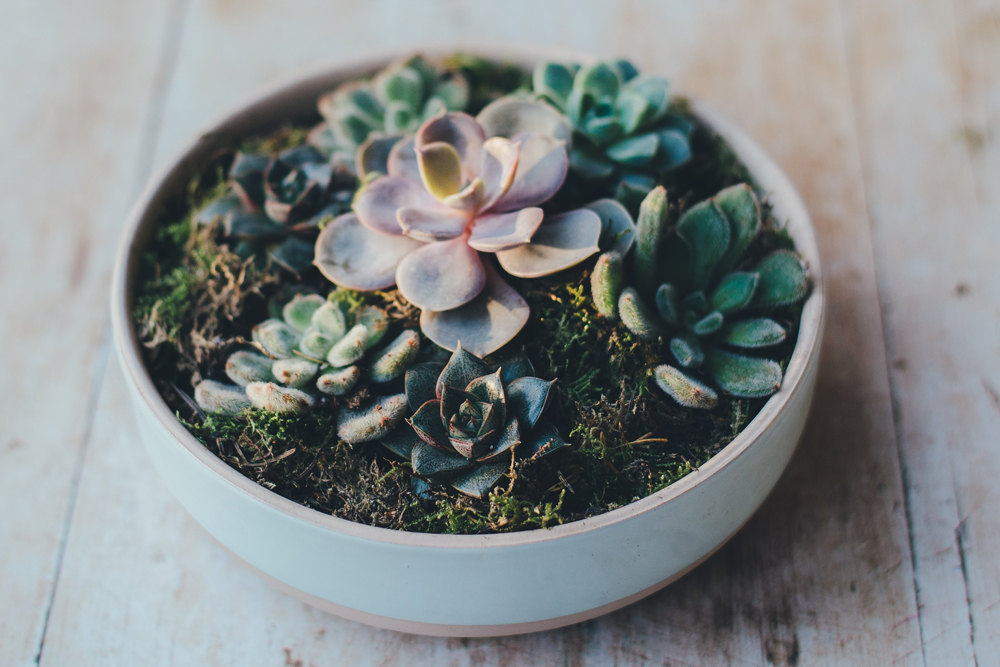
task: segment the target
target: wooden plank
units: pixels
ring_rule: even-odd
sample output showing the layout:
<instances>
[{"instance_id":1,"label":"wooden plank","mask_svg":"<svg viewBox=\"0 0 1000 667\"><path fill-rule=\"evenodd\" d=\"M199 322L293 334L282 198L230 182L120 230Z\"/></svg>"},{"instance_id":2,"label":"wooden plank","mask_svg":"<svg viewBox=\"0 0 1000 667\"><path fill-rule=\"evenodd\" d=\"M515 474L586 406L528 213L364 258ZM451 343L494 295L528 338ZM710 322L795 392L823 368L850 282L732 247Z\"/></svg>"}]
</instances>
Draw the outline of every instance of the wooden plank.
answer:
<instances>
[{"instance_id":1,"label":"wooden plank","mask_svg":"<svg viewBox=\"0 0 1000 667\"><path fill-rule=\"evenodd\" d=\"M851 67L856 86L857 114L875 239L894 394L910 516L925 657L928 664L1000 664L1000 620L993 605L1000 599L1000 568L995 555L1000 547L1000 532L993 510L1000 498L995 482L1000 469L996 455L1000 369L995 334L1000 328L1000 286L998 221L1000 210L997 129L1000 88L1000 4L930 0L885 0L851 3L850 39L856 58ZM963 19L956 25L955 6Z\"/></svg>"},{"instance_id":2,"label":"wooden plank","mask_svg":"<svg viewBox=\"0 0 1000 667\"><path fill-rule=\"evenodd\" d=\"M9 3L4 6L4 36L0 43L0 190L0 359L6 385L0 411L0 663L21 665L33 662L39 653L92 412L107 353L106 294L120 226L138 183L147 104L155 90L158 56L155 47L162 35L167 1L135 5L103 1L73 5L51 2Z\"/></svg>"},{"instance_id":3,"label":"wooden plank","mask_svg":"<svg viewBox=\"0 0 1000 667\"><path fill-rule=\"evenodd\" d=\"M818 225L828 284L830 318L816 410L803 445L766 506L727 547L684 580L646 601L607 617L551 633L493 640L441 640L400 635L337 620L276 593L232 563L168 497L139 450L117 369L106 378L46 646L45 663L180 664L534 665L849 664L856 665L923 664L871 246L838 5L834 0L770 0L754 3L579 2L559 5L522 1L472 7L441 1L420 4L331 2L272 5L195 4L186 23L176 80L168 102L158 162L208 119L280 73L318 60L354 56L372 50L478 41L536 41L586 51L624 53L718 107L752 131L791 173Z\"/></svg>"}]
</instances>

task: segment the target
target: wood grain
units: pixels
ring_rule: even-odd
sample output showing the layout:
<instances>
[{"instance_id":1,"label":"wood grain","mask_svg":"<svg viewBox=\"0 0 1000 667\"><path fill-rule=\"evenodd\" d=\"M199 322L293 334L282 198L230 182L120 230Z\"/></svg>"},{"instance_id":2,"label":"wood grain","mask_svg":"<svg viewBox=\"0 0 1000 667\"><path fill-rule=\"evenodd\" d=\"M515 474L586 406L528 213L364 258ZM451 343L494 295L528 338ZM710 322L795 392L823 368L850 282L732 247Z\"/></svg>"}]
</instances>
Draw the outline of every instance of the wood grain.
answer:
<instances>
[{"instance_id":1,"label":"wood grain","mask_svg":"<svg viewBox=\"0 0 1000 667\"><path fill-rule=\"evenodd\" d=\"M0 43L0 236L0 360L6 387L0 406L0 663L20 665L35 661L39 653L81 465L107 351L106 297L113 254L123 216L139 184L146 107L155 89L159 55L155 47L163 35L167 2L135 5L104 0L72 6L48 2L4 4L4 36Z\"/></svg>"}]
</instances>

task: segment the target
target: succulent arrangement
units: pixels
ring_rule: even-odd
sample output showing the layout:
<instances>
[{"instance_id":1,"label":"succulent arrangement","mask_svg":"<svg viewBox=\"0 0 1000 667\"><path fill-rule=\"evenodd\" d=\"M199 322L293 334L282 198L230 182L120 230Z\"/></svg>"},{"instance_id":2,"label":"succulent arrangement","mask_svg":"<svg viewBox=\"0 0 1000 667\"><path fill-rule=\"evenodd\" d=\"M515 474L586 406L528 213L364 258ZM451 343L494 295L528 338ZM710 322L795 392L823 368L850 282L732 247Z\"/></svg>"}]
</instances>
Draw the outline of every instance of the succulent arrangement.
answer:
<instances>
[{"instance_id":1,"label":"succulent arrangement","mask_svg":"<svg viewBox=\"0 0 1000 667\"><path fill-rule=\"evenodd\" d=\"M669 82L661 78L642 75L631 62L620 59L583 66L546 61L537 63L532 76L534 96L558 108L573 124L573 147L570 164L572 170L588 181L615 180L617 198L627 200L644 195L656 184L658 175L684 165L691 157L690 136L694 126L686 117L670 112Z\"/></svg>"},{"instance_id":2,"label":"succulent arrangement","mask_svg":"<svg viewBox=\"0 0 1000 667\"><path fill-rule=\"evenodd\" d=\"M745 183L726 188L715 196L688 209L672 227L667 226L667 193L661 186L650 192L641 204L636 233L637 241L632 257L615 250L602 255L595 266L591 286L596 309L607 318L619 318L631 332L642 339L667 339L674 362L686 369L703 369L719 388L733 396L751 398L769 397L781 386L782 368L775 360L733 351L757 351L784 342L787 332L781 324L766 316L771 309L800 302L808 294L809 282L802 261L790 250L776 250L748 267L743 257L761 229L761 205L751 187ZM668 363L653 369L656 384L680 404L688 408L711 409L718 403L718 394L710 387ZM630 261L634 286L626 284L625 261Z\"/></svg>"}]
</instances>

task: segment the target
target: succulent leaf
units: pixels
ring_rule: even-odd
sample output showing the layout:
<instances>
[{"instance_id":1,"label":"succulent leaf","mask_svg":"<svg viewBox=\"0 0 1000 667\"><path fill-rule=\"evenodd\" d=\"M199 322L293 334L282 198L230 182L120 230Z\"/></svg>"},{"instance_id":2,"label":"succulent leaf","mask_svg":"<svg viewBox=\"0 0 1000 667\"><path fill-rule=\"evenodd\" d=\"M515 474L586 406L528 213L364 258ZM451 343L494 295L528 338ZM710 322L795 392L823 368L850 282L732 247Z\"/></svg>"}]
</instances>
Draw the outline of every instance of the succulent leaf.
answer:
<instances>
[{"instance_id":1,"label":"succulent leaf","mask_svg":"<svg viewBox=\"0 0 1000 667\"><path fill-rule=\"evenodd\" d=\"M292 357L301 337L297 331L280 320L274 319L269 319L253 328L252 333L252 339L261 349L274 358L281 359Z\"/></svg>"},{"instance_id":2,"label":"succulent leaf","mask_svg":"<svg viewBox=\"0 0 1000 667\"><path fill-rule=\"evenodd\" d=\"M402 458L410 460L415 446L421 441L412 428L401 426L395 429L378 440L382 445Z\"/></svg>"},{"instance_id":3,"label":"succulent leaf","mask_svg":"<svg viewBox=\"0 0 1000 667\"><path fill-rule=\"evenodd\" d=\"M293 388L301 388L307 385L316 376L320 365L301 358L294 357L287 359L280 359L274 362L272 369L274 376L280 383Z\"/></svg>"},{"instance_id":4,"label":"succulent leaf","mask_svg":"<svg viewBox=\"0 0 1000 667\"><path fill-rule=\"evenodd\" d=\"M466 236L455 239L428 244L413 251L400 261L396 274L396 284L401 294L410 302L424 310L439 311L451 310L469 302L481 292L486 282L486 275L477 252L469 247Z\"/></svg>"},{"instance_id":5,"label":"succulent leaf","mask_svg":"<svg viewBox=\"0 0 1000 667\"><path fill-rule=\"evenodd\" d=\"M442 143L450 146L457 153L461 166L461 173L463 180L471 182L479 170L483 145L486 139L483 128L473 117L461 112L448 112L442 115L429 120L420 126L415 137L415 147L419 161L422 150L432 144ZM433 195L434 190L428 189Z\"/></svg>"},{"instance_id":6,"label":"succulent leaf","mask_svg":"<svg viewBox=\"0 0 1000 667\"><path fill-rule=\"evenodd\" d=\"M745 183L731 186L719 192L713 199L725 215L731 225L731 246L719 264L719 271L728 271L736 265L761 227L761 211L760 204L751 187Z\"/></svg>"},{"instance_id":7,"label":"succulent leaf","mask_svg":"<svg viewBox=\"0 0 1000 667\"><path fill-rule=\"evenodd\" d=\"M287 324L300 333L304 333L311 325L312 317L316 310L325 303L325 299L321 296L317 294L308 294L310 295L297 294L283 307L283 318L286 324Z\"/></svg>"},{"instance_id":8,"label":"succulent leaf","mask_svg":"<svg viewBox=\"0 0 1000 667\"><path fill-rule=\"evenodd\" d=\"M246 394L254 408L275 412L304 412L313 406L314 402L313 398L304 392L294 388L284 387L272 382L252 382L246 386Z\"/></svg>"},{"instance_id":9,"label":"succulent leaf","mask_svg":"<svg viewBox=\"0 0 1000 667\"><path fill-rule=\"evenodd\" d=\"M283 233L283 227L272 220L265 214L261 212L238 209L232 209L223 219L223 230L226 236L233 239L247 239L254 240L280 237Z\"/></svg>"},{"instance_id":10,"label":"succulent leaf","mask_svg":"<svg viewBox=\"0 0 1000 667\"><path fill-rule=\"evenodd\" d=\"M674 286L668 283L663 283L657 290L655 298L655 302L658 312L663 320L667 323L673 326L677 326L681 320L681 316L678 302L677 291Z\"/></svg>"},{"instance_id":11,"label":"succulent leaf","mask_svg":"<svg viewBox=\"0 0 1000 667\"><path fill-rule=\"evenodd\" d=\"M445 208L426 191L419 175L419 163L414 152L413 157L416 164L418 176L416 180L411 180L407 177L394 175L376 178L359 190L352 204L353 210L361 224L371 230L385 234L398 235L404 233L399 223L397 213L401 207L432 207ZM392 155L396 155L395 147L390 155L389 170L393 169ZM409 164L400 168L409 169Z\"/></svg>"},{"instance_id":12,"label":"succulent leaf","mask_svg":"<svg viewBox=\"0 0 1000 667\"><path fill-rule=\"evenodd\" d=\"M497 482L509 470L510 464L506 462L498 462L496 463L485 463L464 474L457 477L452 481L453 488L466 495L477 498L482 498Z\"/></svg>"},{"instance_id":13,"label":"succulent leaf","mask_svg":"<svg viewBox=\"0 0 1000 667\"><path fill-rule=\"evenodd\" d=\"M536 426L532 429L524 440L522 447L525 451L524 456L528 457L543 456L550 454L560 448L567 445L560 435L557 429L549 422L545 420L540 420Z\"/></svg>"},{"instance_id":14,"label":"succulent leaf","mask_svg":"<svg viewBox=\"0 0 1000 667\"><path fill-rule=\"evenodd\" d=\"M551 398L551 389L556 380L548 381L533 377L525 377L512 381L507 387L507 413L514 416L523 431L529 431L534 427Z\"/></svg>"},{"instance_id":15,"label":"succulent leaf","mask_svg":"<svg viewBox=\"0 0 1000 667\"><path fill-rule=\"evenodd\" d=\"M564 64L545 61L539 61L534 68L532 78L534 92L543 95L561 109L565 109L566 100L572 90L574 79L574 72Z\"/></svg>"},{"instance_id":16,"label":"succulent leaf","mask_svg":"<svg viewBox=\"0 0 1000 667\"><path fill-rule=\"evenodd\" d=\"M405 136L400 133L387 134L377 133L372 133L361 146L358 150L356 158L356 167L359 177L364 177L375 173L388 174L388 163L390 154L394 146Z\"/></svg>"},{"instance_id":17,"label":"succulent leaf","mask_svg":"<svg viewBox=\"0 0 1000 667\"><path fill-rule=\"evenodd\" d=\"M316 383L317 389L323 393L338 396L346 395L357 383L361 376L361 370L356 366L349 366L345 368L330 368L320 374Z\"/></svg>"},{"instance_id":18,"label":"succulent leaf","mask_svg":"<svg viewBox=\"0 0 1000 667\"><path fill-rule=\"evenodd\" d=\"M729 223L720 209L713 201L709 200L698 204L687 211L677 223L677 234L690 248L693 260L692 271L692 280L696 289L705 289L716 267L729 248L730 242L730 230Z\"/></svg>"},{"instance_id":19,"label":"succulent leaf","mask_svg":"<svg viewBox=\"0 0 1000 667\"><path fill-rule=\"evenodd\" d=\"M355 410L343 408L338 412L338 438L352 444L377 440L389 434L402 420L408 408L405 394L396 394L379 398L372 404L364 408Z\"/></svg>"},{"instance_id":20,"label":"succulent leaf","mask_svg":"<svg viewBox=\"0 0 1000 667\"><path fill-rule=\"evenodd\" d=\"M456 453L446 451L428 444L427 442L422 441L415 444L412 449L411 458L412 467L415 474L429 477L433 477L463 470L473 465L472 461Z\"/></svg>"},{"instance_id":21,"label":"succulent leaf","mask_svg":"<svg viewBox=\"0 0 1000 667\"><path fill-rule=\"evenodd\" d=\"M529 207L520 210L506 213L480 215L474 221L468 242L469 246L479 251L493 253L518 247L530 241L542 222L544 215L541 208Z\"/></svg>"},{"instance_id":22,"label":"succulent leaf","mask_svg":"<svg viewBox=\"0 0 1000 667\"><path fill-rule=\"evenodd\" d=\"M699 336L704 336L712 334L720 329L724 321L724 316L717 310L709 313L695 323L692 328L693 332Z\"/></svg>"},{"instance_id":23,"label":"succulent leaf","mask_svg":"<svg viewBox=\"0 0 1000 667\"><path fill-rule=\"evenodd\" d=\"M383 338L388 329L390 322L388 315L384 310L375 306L367 305L359 307L355 315L355 324L361 324L366 327L368 334L367 346L370 348L378 344Z\"/></svg>"},{"instance_id":24,"label":"succulent leaf","mask_svg":"<svg viewBox=\"0 0 1000 667\"><path fill-rule=\"evenodd\" d=\"M691 157L690 143L687 136L676 130L666 129L658 132L659 144L660 149L657 158L657 167L661 170L671 170L687 162Z\"/></svg>"},{"instance_id":25,"label":"succulent leaf","mask_svg":"<svg viewBox=\"0 0 1000 667\"><path fill-rule=\"evenodd\" d=\"M706 370L723 390L734 396L750 398L768 397L780 388L782 377L782 371L779 364L770 359L750 357L734 354L715 348L708 348L704 351L706 355L705 366Z\"/></svg>"},{"instance_id":26,"label":"succulent leaf","mask_svg":"<svg viewBox=\"0 0 1000 667\"><path fill-rule=\"evenodd\" d=\"M240 387L244 387L251 382L261 381L266 382L275 379L271 371L273 360L261 355L241 350L230 355L226 362L225 371L228 377Z\"/></svg>"},{"instance_id":27,"label":"succulent leaf","mask_svg":"<svg viewBox=\"0 0 1000 667\"><path fill-rule=\"evenodd\" d=\"M518 146L516 170L509 186L490 207L491 211L498 212L511 211L542 204L555 195L564 182L569 165L565 141L541 132L519 133L510 140Z\"/></svg>"},{"instance_id":28,"label":"succulent leaf","mask_svg":"<svg viewBox=\"0 0 1000 667\"><path fill-rule=\"evenodd\" d=\"M470 219L470 213L466 211L444 206L433 207L405 206L397 209L396 218L399 226L407 236L415 240L426 243L453 239L462 235Z\"/></svg>"},{"instance_id":29,"label":"succulent leaf","mask_svg":"<svg viewBox=\"0 0 1000 667\"><path fill-rule=\"evenodd\" d=\"M401 140L394 145L390 151L387 160L387 174L391 177L406 180L415 184L422 183L416 154L414 137L410 136Z\"/></svg>"},{"instance_id":30,"label":"succulent leaf","mask_svg":"<svg viewBox=\"0 0 1000 667\"><path fill-rule=\"evenodd\" d=\"M243 206L242 202L239 196L234 193L231 193L219 198L214 199L197 212L193 219L200 225L207 225L211 224L217 220L224 220L231 212L242 210Z\"/></svg>"},{"instance_id":31,"label":"succulent leaf","mask_svg":"<svg viewBox=\"0 0 1000 667\"><path fill-rule=\"evenodd\" d=\"M454 453L454 449L450 443L447 430L444 425L441 415L442 409L441 401L436 399L427 402L418 408L415 412L407 421L421 440L434 447L445 451Z\"/></svg>"},{"instance_id":32,"label":"succulent leaf","mask_svg":"<svg viewBox=\"0 0 1000 667\"><path fill-rule=\"evenodd\" d=\"M739 311L749 306L756 290L759 279L759 274L750 272L733 272L723 277L712 293L709 302L711 308L725 314Z\"/></svg>"},{"instance_id":33,"label":"succulent leaf","mask_svg":"<svg viewBox=\"0 0 1000 667\"><path fill-rule=\"evenodd\" d=\"M794 303L805 297L809 289L809 282L804 267L795 253L787 250L778 250L762 260L754 269L760 276L760 280L753 304L760 307L771 307Z\"/></svg>"},{"instance_id":34,"label":"succulent leaf","mask_svg":"<svg viewBox=\"0 0 1000 667\"><path fill-rule=\"evenodd\" d=\"M704 354L700 344L696 335L686 332L684 332L671 339L669 346L672 354L681 365L687 368L696 368L701 366L704 361Z\"/></svg>"},{"instance_id":35,"label":"succulent leaf","mask_svg":"<svg viewBox=\"0 0 1000 667\"><path fill-rule=\"evenodd\" d=\"M656 133L648 133L641 135L627 138L608 147L605 153L614 162L631 167L640 167L648 165L656 156L660 148L660 136Z\"/></svg>"},{"instance_id":36,"label":"succulent leaf","mask_svg":"<svg viewBox=\"0 0 1000 667\"><path fill-rule=\"evenodd\" d=\"M535 372L533 365L528 357L523 353L518 353L500 360L496 365L499 371L502 382L506 385L515 380L522 377L534 376Z\"/></svg>"},{"instance_id":37,"label":"succulent leaf","mask_svg":"<svg viewBox=\"0 0 1000 667\"><path fill-rule=\"evenodd\" d=\"M251 406L251 402L242 388L238 386L228 385L212 380L203 380L194 387L194 398L196 402L206 413L238 414Z\"/></svg>"},{"instance_id":38,"label":"succulent leaf","mask_svg":"<svg viewBox=\"0 0 1000 667\"><path fill-rule=\"evenodd\" d=\"M655 185L655 179L638 174L626 174L621 179L615 189L615 200L621 203L627 211L638 211L642 202Z\"/></svg>"},{"instance_id":39,"label":"succulent leaf","mask_svg":"<svg viewBox=\"0 0 1000 667\"><path fill-rule=\"evenodd\" d=\"M633 333L643 339L652 340L663 334L664 328L657 316L645 305L635 288L629 287L623 290L619 299L618 306L619 315L624 325Z\"/></svg>"},{"instance_id":40,"label":"succulent leaf","mask_svg":"<svg viewBox=\"0 0 1000 667\"><path fill-rule=\"evenodd\" d=\"M703 291L697 290L686 295L682 301L683 308L696 314L702 314L706 312L708 308L708 302Z\"/></svg>"},{"instance_id":41,"label":"succulent leaf","mask_svg":"<svg viewBox=\"0 0 1000 667\"><path fill-rule=\"evenodd\" d=\"M776 322L768 318L755 318L740 321L727 326L722 332L721 341L737 347L746 348L757 348L775 345L784 341L787 334L784 328Z\"/></svg>"},{"instance_id":42,"label":"succulent leaf","mask_svg":"<svg viewBox=\"0 0 1000 667\"><path fill-rule=\"evenodd\" d=\"M566 142L568 152L571 139L572 129L568 119L551 106L545 103L512 96L504 96L487 105L476 117L488 137L500 136L510 138L525 132L538 132Z\"/></svg>"},{"instance_id":43,"label":"succulent leaf","mask_svg":"<svg viewBox=\"0 0 1000 667\"><path fill-rule=\"evenodd\" d=\"M631 216L628 211L620 202L613 199L599 199L583 207L596 213L601 219L602 229L599 241L599 247L609 252L614 251L624 258L634 244L636 235L636 227Z\"/></svg>"},{"instance_id":44,"label":"succulent leaf","mask_svg":"<svg viewBox=\"0 0 1000 667\"><path fill-rule=\"evenodd\" d=\"M315 249L315 263L324 276L336 284L350 289L365 290L386 289L393 286L398 265L403 258L423 244L404 235L390 235L373 231L363 225L355 214L346 214L334 219L320 232Z\"/></svg>"},{"instance_id":45,"label":"succulent leaf","mask_svg":"<svg viewBox=\"0 0 1000 667\"><path fill-rule=\"evenodd\" d=\"M511 418L506 424L495 445L487 452L476 460L480 462L486 462L509 458L510 454L510 450L518 446L521 440L519 425L516 418Z\"/></svg>"},{"instance_id":46,"label":"succulent leaf","mask_svg":"<svg viewBox=\"0 0 1000 667\"><path fill-rule=\"evenodd\" d=\"M314 244L295 236L288 236L279 245L268 252L270 259L283 268L297 275L301 274L313 265L315 254L315 248Z\"/></svg>"},{"instance_id":47,"label":"succulent leaf","mask_svg":"<svg viewBox=\"0 0 1000 667\"><path fill-rule=\"evenodd\" d=\"M436 386L438 378L445 367L444 363L429 362L415 365L406 370L404 382L407 399L411 409L415 411L428 401L437 400Z\"/></svg>"},{"instance_id":48,"label":"succulent leaf","mask_svg":"<svg viewBox=\"0 0 1000 667\"><path fill-rule=\"evenodd\" d=\"M310 321L310 327L314 330L330 337L335 342L344 336L347 330L347 320L342 310L337 304L333 303L328 300L322 305L314 311Z\"/></svg>"},{"instance_id":49,"label":"succulent leaf","mask_svg":"<svg viewBox=\"0 0 1000 667\"><path fill-rule=\"evenodd\" d=\"M468 384L466 391L477 398L481 402L492 404L500 421L505 422L506 398L500 370L495 373L488 374L475 379Z\"/></svg>"},{"instance_id":50,"label":"succulent leaf","mask_svg":"<svg viewBox=\"0 0 1000 667\"><path fill-rule=\"evenodd\" d=\"M658 386L679 404L685 407L697 409L712 409L718 404L718 395L712 388L688 376L679 370L669 365L662 365L654 368L654 378Z\"/></svg>"},{"instance_id":51,"label":"succulent leaf","mask_svg":"<svg viewBox=\"0 0 1000 667\"><path fill-rule=\"evenodd\" d=\"M613 175L615 171L615 166L607 160L589 154L585 151L581 149L574 149L570 155L570 167L577 173L587 180L602 180Z\"/></svg>"},{"instance_id":52,"label":"succulent leaf","mask_svg":"<svg viewBox=\"0 0 1000 667\"><path fill-rule=\"evenodd\" d=\"M624 272L622 258L618 252L613 251L602 254L598 259L591 275L591 290L595 306L599 314L608 319L617 319L618 301L624 285Z\"/></svg>"},{"instance_id":53,"label":"succulent leaf","mask_svg":"<svg viewBox=\"0 0 1000 667\"><path fill-rule=\"evenodd\" d=\"M600 216L590 210L578 209L547 218L539 227L530 243L496 253L497 258L504 269L512 275L523 278L533 278L548 275L574 266L599 250L598 244L601 228Z\"/></svg>"},{"instance_id":54,"label":"succulent leaf","mask_svg":"<svg viewBox=\"0 0 1000 667\"><path fill-rule=\"evenodd\" d=\"M417 156L421 177L425 187L435 198L441 200L460 191L463 180L462 161L457 151L451 144L439 141L427 144L417 149Z\"/></svg>"},{"instance_id":55,"label":"succulent leaf","mask_svg":"<svg viewBox=\"0 0 1000 667\"><path fill-rule=\"evenodd\" d=\"M335 343L328 353L326 360L334 367L340 368L351 365L363 358L368 348L369 331L365 325L357 324L345 334L345 336Z\"/></svg>"},{"instance_id":56,"label":"succulent leaf","mask_svg":"<svg viewBox=\"0 0 1000 667\"><path fill-rule=\"evenodd\" d=\"M637 284L644 293L651 293L655 290L659 247L665 234L668 209L666 189L659 185L648 194L641 204L637 224L634 266Z\"/></svg>"},{"instance_id":57,"label":"succulent leaf","mask_svg":"<svg viewBox=\"0 0 1000 667\"><path fill-rule=\"evenodd\" d=\"M416 331L406 330L399 335L393 342L389 344L378 358L371 365L371 380L376 383L382 383L390 381L400 376L406 371L406 367L414 361L419 353L420 337Z\"/></svg>"},{"instance_id":58,"label":"succulent leaf","mask_svg":"<svg viewBox=\"0 0 1000 667\"><path fill-rule=\"evenodd\" d=\"M443 398L444 387L463 390L475 379L492 373L491 367L479 357L469 351L459 341L454 352L437 379L435 389L436 397Z\"/></svg>"}]
</instances>

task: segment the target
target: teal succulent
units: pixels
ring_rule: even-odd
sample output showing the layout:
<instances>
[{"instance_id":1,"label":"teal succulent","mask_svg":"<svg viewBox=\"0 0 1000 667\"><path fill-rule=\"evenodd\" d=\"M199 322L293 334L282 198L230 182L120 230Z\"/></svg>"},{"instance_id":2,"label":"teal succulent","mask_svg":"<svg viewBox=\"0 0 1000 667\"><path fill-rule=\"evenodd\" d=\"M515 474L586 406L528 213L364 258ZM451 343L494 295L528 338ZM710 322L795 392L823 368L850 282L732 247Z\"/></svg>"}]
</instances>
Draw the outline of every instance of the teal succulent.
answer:
<instances>
[{"instance_id":1,"label":"teal succulent","mask_svg":"<svg viewBox=\"0 0 1000 667\"><path fill-rule=\"evenodd\" d=\"M335 172L330 163L312 147L304 146L285 151L275 156L237 152L229 169L227 192L203 206L194 219L201 225L221 221L222 233L239 256L245 259L254 256L262 261L267 257L298 275L313 265L314 242L322 222L348 210L356 184L354 177Z\"/></svg>"},{"instance_id":2,"label":"teal succulent","mask_svg":"<svg viewBox=\"0 0 1000 667\"><path fill-rule=\"evenodd\" d=\"M403 377L407 367L415 362L420 349L420 334L413 330L404 330L387 344L382 344L389 328L389 319L384 310L368 305L351 307L345 293L335 290L325 299L317 294L297 295L283 307L282 318L271 318L253 328L252 338L255 351L240 350L229 356L224 370L235 386L209 380L201 382L195 389L195 400L205 412L238 412L248 407L276 412L305 411L313 406L319 395L343 396L351 391L363 377L375 384L384 384Z\"/></svg>"},{"instance_id":3,"label":"teal succulent","mask_svg":"<svg viewBox=\"0 0 1000 667\"><path fill-rule=\"evenodd\" d=\"M334 163L352 168L361 176L376 171L384 173L389 151L398 140L414 132L425 121L445 111L464 111L469 99L469 84L459 72L441 72L418 55L406 60L394 63L379 72L369 81L351 81L319 98L318 109L325 120L310 133L308 142L333 158Z\"/></svg>"},{"instance_id":4,"label":"teal succulent","mask_svg":"<svg viewBox=\"0 0 1000 667\"><path fill-rule=\"evenodd\" d=\"M644 194L652 188L660 174L684 164L691 156L689 137L693 129L692 121L670 111L669 85L665 79L643 75L627 60L613 60L582 66L542 61L535 66L532 79L534 94L564 112L573 124L573 149L570 162L571 170L587 180L618 178L619 199L638 193Z\"/></svg>"},{"instance_id":5,"label":"teal succulent","mask_svg":"<svg viewBox=\"0 0 1000 667\"><path fill-rule=\"evenodd\" d=\"M751 354L784 342L788 331L768 315L778 307L799 303L809 292L809 280L801 259L791 250L776 250L750 266L744 255L762 228L760 204L750 185L740 184L728 188L687 210L673 227L668 227L666 190L656 187L642 202L635 232L636 244L630 259L634 286L625 286L623 253L607 252L598 259L591 284L596 310L607 318L618 318L636 337L666 340L674 363L688 372L666 363L653 370L656 384L679 403L688 407L711 409L719 399L714 389L689 375L692 369L701 369L714 384L730 395L750 398L771 396L780 386L783 372L777 361Z\"/></svg>"}]
</instances>

